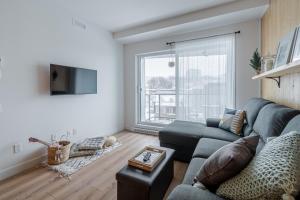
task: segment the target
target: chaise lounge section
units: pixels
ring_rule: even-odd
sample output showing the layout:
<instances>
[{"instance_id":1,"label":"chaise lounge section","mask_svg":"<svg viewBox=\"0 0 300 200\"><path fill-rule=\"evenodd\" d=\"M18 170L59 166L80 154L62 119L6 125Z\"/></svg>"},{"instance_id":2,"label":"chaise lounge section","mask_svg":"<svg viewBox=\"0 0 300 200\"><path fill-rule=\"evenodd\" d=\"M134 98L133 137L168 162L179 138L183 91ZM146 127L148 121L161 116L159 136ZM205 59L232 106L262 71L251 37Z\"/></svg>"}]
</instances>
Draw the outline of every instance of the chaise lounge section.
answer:
<instances>
[{"instance_id":1,"label":"chaise lounge section","mask_svg":"<svg viewBox=\"0 0 300 200\"><path fill-rule=\"evenodd\" d=\"M175 159L182 161L189 162L189 166L181 185L177 186L171 193L168 198L170 200L190 200L194 199L213 200L223 199L218 196L212 191L200 189L192 186L194 182L194 178L207 158L223 146L236 140L241 137L220 129L216 126L218 120L214 119L215 123L211 123L211 120L207 120L209 121L208 125L215 124L215 127L210 127L204 124L193 122L176 121L161 131L159 133L160 145L172 148L176 150L175 155ZM250 135L259 135L260 139L257 148L257 153L262 149L265 144L268 137L275 137L293 131L300 131L300 111L283 106L261 98L254 98L249 100L243 108L246 112L246 119L247 123L244 126L242 137Z\"/></svg>"},{"instance_id":2,"label":"chaise lounge section","mask_svg":"<svg viewBox=\"0 0 300 200\"><path fill-rule=\"evenodd\" d=\"M176 150L175 155L175 159L180 161L189 162L192 158L192 156L198 143L201 138L210 138L220 140L222 141L220 142L213 143L218 146L223 141L233 142L241 137L225 130L218 128L219 119L207 119L207 125L202 123L176 120L168 126L163 129L159 132L159 138L161 146L171 148ZM246 111L246 119L247 123L244 127L242 136L248 136L252 132L254 123L260 110L266 105L273 102L260 98L251 98L242 109Z\"/></svg>"}]
</instances>

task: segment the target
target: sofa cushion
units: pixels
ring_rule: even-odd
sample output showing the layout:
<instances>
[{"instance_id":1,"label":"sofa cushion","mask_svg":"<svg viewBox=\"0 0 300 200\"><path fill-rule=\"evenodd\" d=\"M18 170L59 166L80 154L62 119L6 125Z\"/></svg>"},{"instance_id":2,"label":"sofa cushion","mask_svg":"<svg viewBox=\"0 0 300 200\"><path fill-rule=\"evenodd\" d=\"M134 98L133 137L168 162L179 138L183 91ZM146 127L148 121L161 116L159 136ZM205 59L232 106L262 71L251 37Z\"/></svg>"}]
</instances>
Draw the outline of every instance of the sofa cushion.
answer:
<instances>
[{"instance_id":1,"label":"sofa cushion","mask_svg":"<svg viewBox=\"0 0 300 200\"><path fill-rule=\"evenodd\" d=\"M202 131L205 126L206 128L205 124L194 122L175 120L175 121L159 131L159 140L166 143L177 144L185 144L189 145L192 143L196 143L196 145L198 141L202 136L201 129Z\"/></svg>"},{"instance_id":2,"label":"sofa cushion","mask_svg":"<svg viewBox=\"0 0 300 200\"><path fill-rule=\"evenodd\" d=\"M300 171L299 165L300 159L299 149L300 143L300 134L297 132L290 132L290 133L282 135L268 142L259 154L253 158L253 159L243 171L236 176L220 185L217 191L219 195L229 199L281 199L283 194L296 195L299 189L300 179L299 175Z\"/></svg>"},{"instance_id":3,"label":"sofa cushion","mask_svg":"<svg viewBox=\"0 0 300 200\"><path fill-rule=\"evenodd\" d=\"M285 127L292 118L299 114L300 114L300 111L280 105L271 103L273 104L269 104L262 108L258 115L254 125L253 130L260 135L264 142L266 142L268 137L279 136Z\"/></svg>"},{"instance_id":4,"label":"sofa cushion","mask_svg":"<svg viewBox=\"0 0 300 200\"><path fill-rule=\"evenodd\" d=\"M218 128L219 126L219 124L221 120L220 118L207 118L206 121L206 126L209 127L214 127Z\"/></svg>"},{"instance_id":5,"label":"sofa cushion","mask_svg":"<svg viewBox=\"0 0 300 200\"><path fill-rule=\"evenodd\" d=\"M273 102L260 98L252 98L248 100L242 110L244 110L246 113L246 120L247 124L244 127L244 136L247 136L252 132L254 123L257 117L260 110L266 105L271 103Z\"/></svg>"},{"instance_id":6,"label":"sofa cushion","mask_svg":"<svg viewBox=\"0 0 300 200\"><path fill-rule=\"evenodd\" d=\"M160 142L160 146L163 147L170 148L175 150L174 159L180 161L189 163L192 158L193 153L195 149L195 146L189 145L190 146L179 144L177 144L165 143L161 141Z\"/></svg>"},{"instance_id":7,"label":"sofa cushion","mask_svg":"<svg viewBox=\"0 0 300 200\"><path fill-rule=\"evenodd\" d=\"M176 187L175 188L168 197L167 199L170 200L221 200L223 199L213 193L208 190L199 189L194 187L190 185L181 184Z\"/></svg>"},{"instance_id":8,"label":"sofa cushion","mask_svg":"<svg viewBox=\"0 0 300 200\"><path fill-rule=\"evenodd\" d=\"M207 159L199 158L193 158L190 163L187 170L182 183L185 184L192 185L194 183L194 179L197 174L197 172L198 172L205 161Z\"/></svg>"},{"instance_id":9,"label":"sofa cushion","mask_svg":"<svg viewBox=\"0 0 300 200\"><path fill-rule=\"evenodd\" d=\"M223 130L219 128L207 127L203 127L203 129L201 131L201 137L206 138L218 139L232 142L240 138L241 137L233 133Z\"/></svg>"},{"instance_id":10,"label":"sofa cushion","mask_svg":"<svg viewBox=\"0 0 300 200\"><path fill-rule=\"evenodd\" d=\"M166 147L172 148L176 150L175 155L175 159L180 161L189 162L192 157L193 153L200 138L204 137L209 138L214 138L229 141L234 141L240 138L240 136L234 134L218 128L208 127L204 124L195 122L181 121L177 120L170 124L166 127L159 131L159 135L160 145Z\"/></svg>"},{"instance_id":11,"label":"sofa cushion","mask_svg":"<svg viewBox=\"0 0 300 200\"><path fill-rule=\"evenodd\" d=\"M174 158L177 160L183 161L185 162L189 162L192 157L192 155L200 138L202 137L201 131L206 125L201 123L184 121L177 120L175 121L159 131L159 136L160 144L161 146L171 148L176 150Z\"/></svg>"},{"instance_id":12,"label":"sofa cushion","mask_svg":"<svg viewBox=\"0 0 300 200\"><path fill-rule=\"evenodd\" d=\"M226 145L231 143L232 142L222 140L207 138L201 138L199 141L193 154L193 157L207 158L211 155L216 151L222 147Z\"/></svg>"},{"instance_id":13,"label":"sofa cushion","mask_svg":"<svg viewBox=\"0 0 300 200\"><path fill-rule=\"evenodd\" d=\"M284 134L288 133L292 131L296 131L300 132L300 115L295 116L293 119L291 119L282 132L282 134Z\"/></svg>"},{"instance_id":14,"label":"sofa cushion","mask_svg":"<svg viewBox=\"0 0 300 200\"><path fill-rule=\"evenodd\" d=\"M261 137L259 137L259 141L256 149L256 154L257 154L261 151L265 144L265 143ZM259 136L257 133L253 132L249 135L252 136L258 135Z\"/></svg>"},{"instance_id":15,"label":"sofa cushion","mask_svg":"<svg viewBox=\"0 0 300 200\"><path fill-rule=\"evenodd\" d=\"M239 173L239 172L245 168L255 154L257 143L258 145L259 135L255 136L248 136L240 139L234 142L224 146L218 150L207 159L202 166L196 176L197 181L201 183L207 187L211 189L216 189L220 184Z\"/></svg>"},{"instance_id":16,"label":"sofa cushion","mask_svg":"<svg viewBox=\"0 0 300 200\"><path fill-rule=\"evenodd\" d=\"M190 145L191 143L195 143L195 140L197 145L199 139L203 137L219 139L229 141L234 141L240 138L241 137L234 134L224 130L217 128L212 127L208 127L204 124L196 122L182 121L177 120L172 123L166 127L159 131L159 139L164 142L178 144L178 143Z\"/></svg>"}]
</instances>

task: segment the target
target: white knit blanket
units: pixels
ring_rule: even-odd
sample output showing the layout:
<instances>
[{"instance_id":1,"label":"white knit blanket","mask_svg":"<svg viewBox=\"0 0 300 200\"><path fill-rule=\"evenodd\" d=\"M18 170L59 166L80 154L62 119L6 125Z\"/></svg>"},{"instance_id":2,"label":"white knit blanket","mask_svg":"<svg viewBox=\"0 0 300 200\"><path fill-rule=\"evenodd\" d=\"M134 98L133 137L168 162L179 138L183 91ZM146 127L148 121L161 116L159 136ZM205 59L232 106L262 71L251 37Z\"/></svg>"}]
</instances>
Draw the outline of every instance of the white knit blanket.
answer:
<instances>
[{"instance_id":1,"label":"white knit blanket","mask_svg":"<svg viewBox=\"0 0 300 200\"><path fill-rule=\"evenodd\" d=\"M118 147L121 146L121 143L117 142L114 145L100 150L98 150L96 154L92 156L79 157L71 158L65 162L61 164L57 165L46 165L52 170L58 172L61 176L66 177L67 177L73 174L94 161L101 157L102 155L112 151L113 150Z\"/></svg>"}]
</instances>

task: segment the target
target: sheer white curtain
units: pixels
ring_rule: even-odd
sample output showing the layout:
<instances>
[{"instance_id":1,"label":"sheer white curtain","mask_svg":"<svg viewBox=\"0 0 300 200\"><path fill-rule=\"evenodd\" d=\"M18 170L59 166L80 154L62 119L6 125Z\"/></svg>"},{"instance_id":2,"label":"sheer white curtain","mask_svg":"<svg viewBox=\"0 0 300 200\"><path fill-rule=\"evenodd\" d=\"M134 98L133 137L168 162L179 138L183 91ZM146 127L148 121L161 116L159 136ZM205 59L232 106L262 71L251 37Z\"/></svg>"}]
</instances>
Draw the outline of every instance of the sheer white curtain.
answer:
<instances>
[{"instance_id":1,"label":"sheer white curtain","mask_svg":"<svg viewBox=\"0 0 300 200\"><path fill-rule=\"evenodd\" d=\"M190 42L177 43L175 48L177 60L177 118L181 120L204 122L208 117L221 117L225 107L233 108L235 104L235 34L230 35L221 36L198 40L188 41Z\"/></svg>"}]
</instances>

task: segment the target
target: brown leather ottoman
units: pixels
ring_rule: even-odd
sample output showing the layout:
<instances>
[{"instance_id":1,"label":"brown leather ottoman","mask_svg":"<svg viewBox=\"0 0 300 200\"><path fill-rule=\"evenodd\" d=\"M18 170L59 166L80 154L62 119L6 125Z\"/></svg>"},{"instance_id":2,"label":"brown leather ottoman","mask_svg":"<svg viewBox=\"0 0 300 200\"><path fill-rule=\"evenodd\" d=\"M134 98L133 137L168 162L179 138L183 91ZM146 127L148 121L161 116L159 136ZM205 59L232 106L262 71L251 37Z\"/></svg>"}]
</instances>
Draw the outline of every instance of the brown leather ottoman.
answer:
<instances>
[{"instance_id":1,"label":"brown leather ottoman","mask_svg":"<svg viewBox=\"0 0 300 200\"><path fill-rule=\"evenodd\" d=\"M164 148L162 149L166 149L166 156L155 169L151 172L146 172L130 166L126 166L119 171L116 175L117 183L117 200L158 200L163 199L165 192L166 192L173 177L174 169L173 160L174 162L174 149Z\"/></svg>"}]
</instances>

